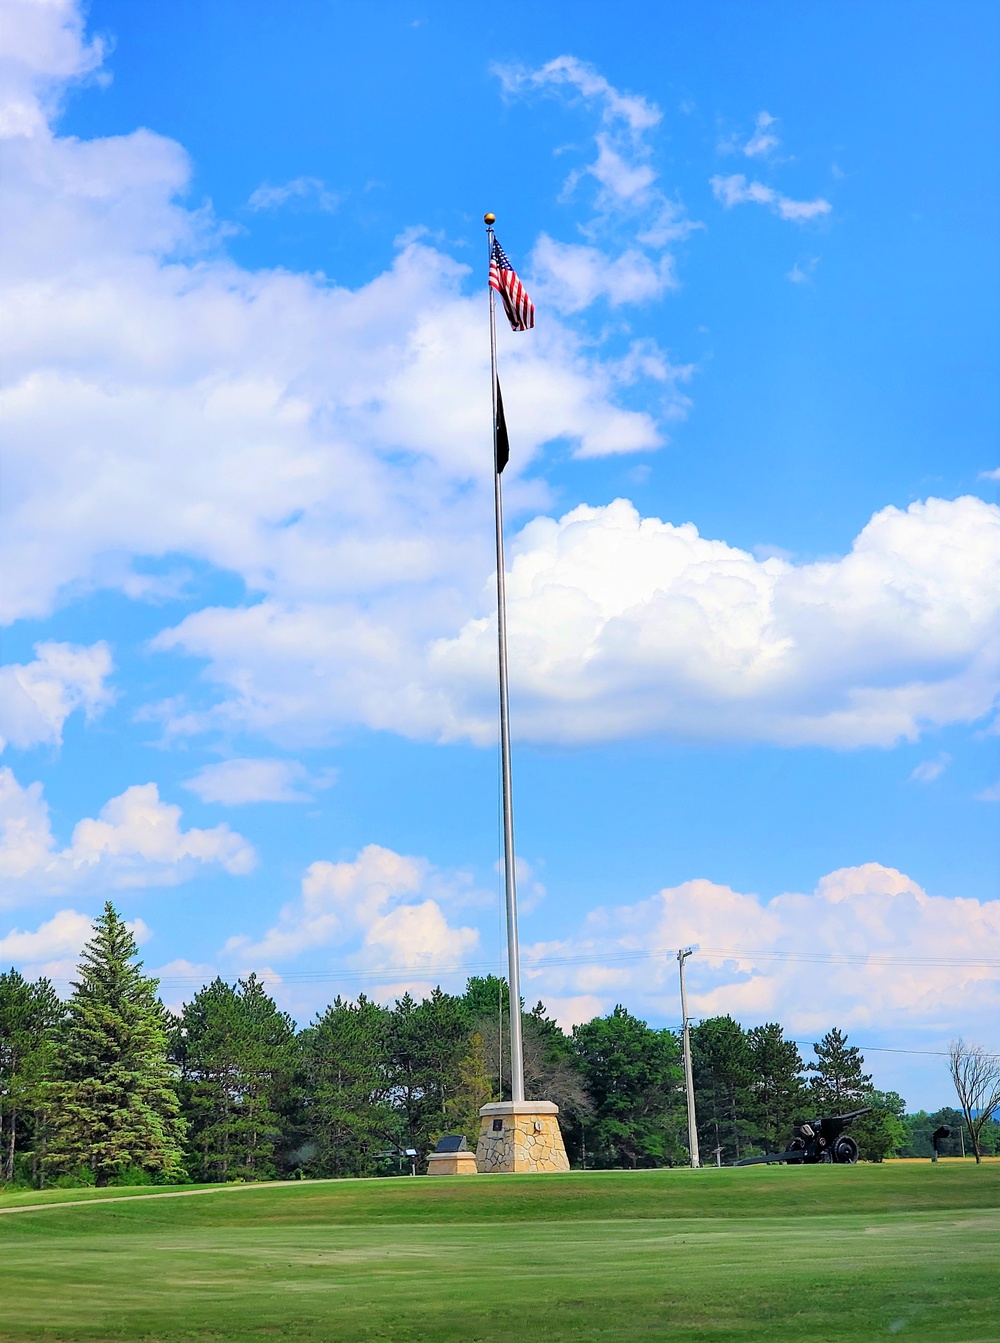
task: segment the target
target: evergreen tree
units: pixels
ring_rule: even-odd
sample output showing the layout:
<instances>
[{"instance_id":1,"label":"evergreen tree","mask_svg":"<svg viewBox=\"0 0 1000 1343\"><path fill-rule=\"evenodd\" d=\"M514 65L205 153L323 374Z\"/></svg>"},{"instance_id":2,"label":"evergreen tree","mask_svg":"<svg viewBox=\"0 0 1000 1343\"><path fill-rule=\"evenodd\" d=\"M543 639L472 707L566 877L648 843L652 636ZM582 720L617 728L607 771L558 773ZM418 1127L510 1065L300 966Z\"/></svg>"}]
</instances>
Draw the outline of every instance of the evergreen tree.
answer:
<instances>
[{"instance_id":1,"label":"evergreen tree","mask_svg":"<svg viewBox=\"0 0 1000 1343\"><path fill-rule=\"evenodd\" d=\"M752 1065L752 1078L750 1088L750 1119L754 1141L766 1152L781 1152L791 1138L793 1122L803 1117L808 1105L808 1092L801 1077L803 1063L796 1044L784 1038L782 1027L775 1022L751 1029L747 1034Z\"/></svg>"},{"instance_id":2,"label":"evergreen tree","mask_svg":"<svg viewBox=\"0 0 1000 1343\"><path fill-rule=\"evenodd\" d=\"M31 983L12 967L10 973L0 974L0 1182L9 1182L15 1179L15 1160L19 1153L25 1152L34 1137L40 1136L42 1111L47 1084L52 1080L56 1054L56 1029L63 1015L63 1008L50 982L43 978ZM37 1175L38 1144L33 1151L33 1174Z\"/></svg>"},{"instance_id":3,"label":"evergreen tree","mask_svg":"<svg viewBox=\"0 0 1000 1343\"><path fill-rule=\"evenodd\" d=\"M172 1178L183 1173L181 1145L184 1133L175 1086L175 1071L167 1059L167 1017L156 995L159 982L143 975L132 935L109 901L94 926L94 935L83 950L77 981L67 1007L67 1020L57 1062L57 1079L49 1087L50 1129L45 1160L49 1170L72 1172L87 1168L100 1187L130 1166Z\"/></svg>"},{"instance_id":4,"label":"evergreen tree","mask_svg":"<svg viewBox=\"0 0 1000 1343\"><path fill-rule=\"evenodd\" d=\"M275 1155L283 1133L281 1110L290 1098L289 1085L295 1062L293 1051L294 1026L288 1015L280 1011L254 974L232 987L218 978L186 1005L174 1033L173 1055L181 1067L184 1112L189 1124L190 1169L202 1180L265 1179L276 1175Z\"/></svg>"},{"instance_id":5,"label":"evergreen tree","mask_svg":"<svg viewBox=\"0 0 1000 1343\"><path fill-rule=\"evenodd\" d=\"M505 979L492 974L487 976L473 976L468 979L462 1001L470 1020L479 1022L485 1019L494 1023L494 1028L498 1027L500 1022L508 1017L509 1005L508 986Z\"/></svg>"},{"instance_id":6,"label":"evergreen tree","mask_svg":"<svg viewBox=\"0 0 1000 1343\"><path fill-rule=\"evenodd\" d=\"M806 1072L814 1074L809 1084L813 1104L819 1114L838 1114L866 1104L866 1098L872 1090L872 1077L863 1073L864 1059L859 1049L847 1044L847 1036L835 1028L830 1031L813 1048L819 1061L807 1065Z\"/></svg>"},{"instance_id":7,"label":"evergreen tree","mask_svg":"<svg viewBox=\"0 0 1000 1343\"><path fill-rule=\"evenodd\" d=\"M389 1057L393 1095L399 1109L405 1140L404 1144L425 1153L448 1128L446 1105L455 1098L461 1086L461 1064L467 1053L470 1030L468 1014L463 1000L435 988L429 997L418 1004L408 994L398 1001L391 1015L389 1031Z\"/></svg>"},{"instance_id":8,"label":"evergreen tree","mask_svg":"<svg viewBox=\"0 0 1000 1343\"><path fill-rule=\"evenodd\" d=\"M706 1162L719 1147L723 1161L739 1160L747 1143L752 1097L753 1060L747 1035L731 1016L706 1019L691 1030L691 1050L700 1145Z\"/></svg>"},{"instance_id":9,"label":"evergreen tree","mask_svg":"<svg viewBox=\"0 0 1000 1343\"><path fill-rule=\"evenodd\" d=\"M369 1176L379 1171L378 1152L397 1145L397 1118L390 1102L389 1036L390 1012L361 995L355 1004L339 997L299 1039L303 1067L302 1164L313 1174L323 1176Z\"/></svg>"},{"instance_id":10,"label":"evergreen tree","mask_svg":"<svg viewBox=\"0 0 1000 1343\"><path fill-rule=\"evenodd\" d=\"M596 1166L633 1168L660 1164L680 1158L680 1130L683 1126L682 1073L678 1040L670 1031L653 1029L618 1005L610 1014L574 1028L573 1037L594 1115L586 1124L586 1143L589 1163Z\"/></svg>"}]
</instances>

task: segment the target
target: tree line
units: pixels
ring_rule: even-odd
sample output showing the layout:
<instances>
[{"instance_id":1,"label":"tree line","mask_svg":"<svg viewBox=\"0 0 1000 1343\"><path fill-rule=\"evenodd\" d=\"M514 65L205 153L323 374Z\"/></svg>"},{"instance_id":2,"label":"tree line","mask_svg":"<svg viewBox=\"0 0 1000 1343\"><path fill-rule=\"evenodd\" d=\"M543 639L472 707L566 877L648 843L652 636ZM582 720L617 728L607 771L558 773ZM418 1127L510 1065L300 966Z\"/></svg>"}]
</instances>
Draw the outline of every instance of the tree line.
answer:
<instances>
[{"instance_id":1,"label":"tree line","mask_svg":"<svg viewBox=\"0 0 1000 1343\"><path fill-rule=\"evenodd\" d=\"M300 1031L254 974L232 985L216 978L174 1016L159 1001L157 980L144 975L132 934L109 902L84 950L70 999L61 1002L48 980L27 981L15 970L0 975L0 1183L60 1185L387 1175L409 1171L408 1150L423 1158L443 1133L464 1133L474 1146L482 1104L510 1096L506 983L495 976L473 977L459 996L436 989L420 1002L405 994L390 1008L364 997L336 1000ZM784 1148L795 1119L870 1105L872 1111L854 1126L863 1159L880 1160L894 1154L930 1155L930 1136L940 1115L905 1116L902 1097L875 1089L860 1053L836 1028L823 1036L808 1064L777 1022L745 1030L729 1016L702 1021L690 1032L702 1159L726 1161ZM631 1168L688 1162L680 1043L676 1032L651 1027L621 1007L565 1033L540 1003L522 1016L527 1094L557 1102L570 1162L578 1168ZM982 1126L980 1150L1000 1150L1000 1124Z\"/></svg>"}]
</instances>

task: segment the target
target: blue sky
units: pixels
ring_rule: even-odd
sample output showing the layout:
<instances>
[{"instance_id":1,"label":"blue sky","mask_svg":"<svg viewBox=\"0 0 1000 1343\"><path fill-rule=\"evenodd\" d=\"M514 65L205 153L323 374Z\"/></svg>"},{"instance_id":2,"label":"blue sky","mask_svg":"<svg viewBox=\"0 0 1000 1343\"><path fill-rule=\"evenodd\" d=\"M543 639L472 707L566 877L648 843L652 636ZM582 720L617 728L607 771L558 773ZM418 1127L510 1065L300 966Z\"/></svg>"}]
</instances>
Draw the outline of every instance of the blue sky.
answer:
<instances>
[{"instance_id":1,"label":"blue sky","mask_svg":"<svg viewBox=\"0 0 1000 1343\"><path fill-rule=\"evenodd\" d=\"M110 894L136 926L174 1004L210 975L262 970L301 1022L338 991L392 994L499 964L484 209L534 296L537 329L499 342L512 451L507 488L516 807L526 987L570 1023L623 1002L656 1023L676 1023L674 947L693 943L694 1011L782 1021L806 1042L833 1024L874 1048L868 1063L915 1106L949 1099L942 1050L955 1033L998 1046L997 703L997 15L988 4L659 4L508 6L494 18L458 4L182 3L169 7L7 0L4 80L6 481L0 954L64 984L94 912Z\"/></svg>"}]
</instances>

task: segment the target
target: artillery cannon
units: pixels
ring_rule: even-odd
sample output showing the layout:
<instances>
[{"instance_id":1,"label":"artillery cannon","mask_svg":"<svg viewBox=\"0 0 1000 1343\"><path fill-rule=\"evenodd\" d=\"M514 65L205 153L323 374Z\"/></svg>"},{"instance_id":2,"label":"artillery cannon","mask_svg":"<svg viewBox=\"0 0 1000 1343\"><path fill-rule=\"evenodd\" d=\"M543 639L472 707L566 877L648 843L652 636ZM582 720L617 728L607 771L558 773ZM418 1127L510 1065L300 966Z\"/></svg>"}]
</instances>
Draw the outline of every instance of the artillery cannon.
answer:
<instances>
[{"instance_id":1,"label":"artillery cannon","mask_svg":"<svg viewBox=\"0 0 1000 1343\"><path fill-rule=\"evenodd\" d=\"M735 1162L736 1166L783 1163L790 1164L808 1164L825 1163L854 1164L858 1161L859 1149L856 1140L845 1131L855 1119L869 1112L871 1107L865 1107L845 1114L796 1123L793 1127L794 1136L784 1152L748 1158Z\"/></svg>"}]
</instances>

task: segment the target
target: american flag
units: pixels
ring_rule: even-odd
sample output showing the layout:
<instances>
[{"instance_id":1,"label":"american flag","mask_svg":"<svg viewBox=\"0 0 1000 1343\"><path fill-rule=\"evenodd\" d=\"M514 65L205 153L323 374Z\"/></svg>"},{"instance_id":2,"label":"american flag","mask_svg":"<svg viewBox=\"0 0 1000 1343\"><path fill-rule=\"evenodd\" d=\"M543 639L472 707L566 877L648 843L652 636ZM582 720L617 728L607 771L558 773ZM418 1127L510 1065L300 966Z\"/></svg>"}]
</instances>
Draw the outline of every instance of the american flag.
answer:
<instances>
[{"instance_id":1,"label":"american flag","mask_svg":"<svg viewBox=\"0 0 1000 1343\"><path fill-rule=\"evenodd\" d=\"M490 260L489 285L500 294L510 325L515 332L528 330L534 326L534 306L505 253L494 237Z\"/></svg>"}]
</instances>

